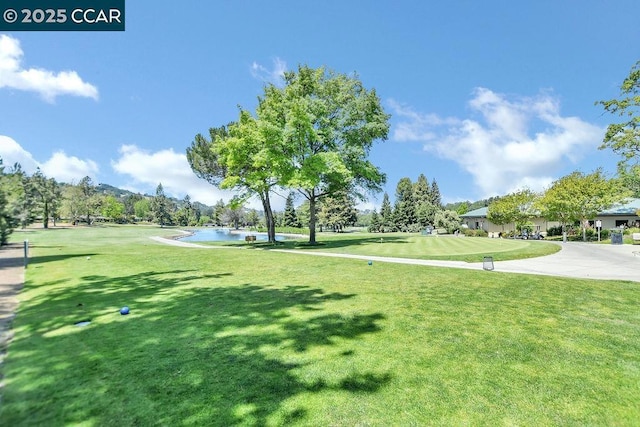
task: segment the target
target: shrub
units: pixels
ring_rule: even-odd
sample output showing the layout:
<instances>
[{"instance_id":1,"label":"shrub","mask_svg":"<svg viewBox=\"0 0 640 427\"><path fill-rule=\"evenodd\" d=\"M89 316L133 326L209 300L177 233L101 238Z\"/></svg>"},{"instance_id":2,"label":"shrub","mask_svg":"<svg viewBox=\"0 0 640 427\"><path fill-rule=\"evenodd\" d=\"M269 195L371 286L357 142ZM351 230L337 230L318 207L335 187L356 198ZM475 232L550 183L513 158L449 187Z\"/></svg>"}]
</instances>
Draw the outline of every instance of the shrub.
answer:
<instances>
[{"instance_id":1,"label":"shrub","mask_svg":"<svg viewBox=\"0 0 640 427\"><path fill-rule=\"evenodd\" d=\"M465 236L470 237L487 237L488 233L484 230L480 229L463 229L463 232Z\"/></svg>"},{"instance_id":2,"label":"shrub","mask_svg":"<svg viewBox=\"0 0 640 427\"><path fill-rule=\"evenodd\" d=\"M562 234L562 226L557 226L555 227L551 227L547 229L547 236L561 236Z\"/></svg>"}]
</instances>

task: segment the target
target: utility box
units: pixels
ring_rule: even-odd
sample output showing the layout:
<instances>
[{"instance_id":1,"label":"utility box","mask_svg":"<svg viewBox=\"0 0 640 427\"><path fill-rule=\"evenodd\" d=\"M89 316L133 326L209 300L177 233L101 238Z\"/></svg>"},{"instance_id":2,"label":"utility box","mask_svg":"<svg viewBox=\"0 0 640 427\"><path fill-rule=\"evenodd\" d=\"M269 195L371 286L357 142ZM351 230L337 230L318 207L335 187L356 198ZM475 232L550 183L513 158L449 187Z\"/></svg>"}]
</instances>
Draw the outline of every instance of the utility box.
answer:
<instances>
[{"instance_id":1,"label":"utility box","mask_svg":"<svg viewBox=\"0 0 640 427\"><path fill-rule=\"evenodd\" d=\"M622 245L623 243L623 235L622 231L618 230L611 230L610 234L611 240L611 244L614 245Z\"/></svg>"}]
</instances>

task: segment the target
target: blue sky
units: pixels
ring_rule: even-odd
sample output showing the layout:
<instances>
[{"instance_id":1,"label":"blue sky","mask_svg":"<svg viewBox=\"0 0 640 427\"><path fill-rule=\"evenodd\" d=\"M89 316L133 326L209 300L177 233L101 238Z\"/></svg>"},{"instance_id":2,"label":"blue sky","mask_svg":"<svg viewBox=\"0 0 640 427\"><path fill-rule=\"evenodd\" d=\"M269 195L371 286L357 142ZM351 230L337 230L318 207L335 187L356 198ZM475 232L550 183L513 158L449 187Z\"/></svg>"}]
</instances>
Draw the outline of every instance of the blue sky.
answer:
<instances>
[{"instance_id":1,"label":"blue sky","mask_svg":"<svg viewBox=\"0 0 640 427\"><path fill-rule=\"evenodd\" d=\"M193 2L130 0L126 3L126 32L17 32L0 34L0 154L6 166L18 161L29 173L39 166L46 175L65 182L76 182L88 174L97 183L105 183L152 195L160 181L169 195L192 198L209 204L231 196L194 177L184 154L196 134L237 119L238 105L253 110L265 82L277 82L282 72L302 64L327 67L341 73L357 73L366 88L375 88L391 118L390 138L375 145L370 158L388 175L386 188L392 199L398 179L406 176L415 181L420 173L437 181L445 202L472 200L502 194L527 186L540 191L553 180L578 169L588 173L598 167L614 173L618 158L610 152L598 150L606 125L616 119L603 113L594 101L618 97L620 84L640 55L640 4L637 0L601 1L384 1L245 1ZM370 201L379 207L382 193ZM276 207L285 205L276 195Z\"/></svg>"}]
</instances>

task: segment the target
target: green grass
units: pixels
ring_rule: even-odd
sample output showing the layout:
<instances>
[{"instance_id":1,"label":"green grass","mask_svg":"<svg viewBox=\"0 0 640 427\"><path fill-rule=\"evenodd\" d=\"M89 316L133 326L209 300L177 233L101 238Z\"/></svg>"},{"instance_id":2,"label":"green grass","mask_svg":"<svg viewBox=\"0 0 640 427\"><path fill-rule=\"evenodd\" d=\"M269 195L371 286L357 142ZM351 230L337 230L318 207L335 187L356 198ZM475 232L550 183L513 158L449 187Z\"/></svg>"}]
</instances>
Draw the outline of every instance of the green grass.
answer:
<instances>
[{"instance_id":1,"label":"green grass","mask_svg":"<svg viewBox=\"0 0 640 427\"><path fill-rule=\"evenodd\" d=\"M6 383L0 410L2 425L83 425L247 425L638 425L640 416L640 320L638 283L580 280L380 263L368 266L366 262L263 251L183 248L159 245L145 237L170 230L128 227L30 232L32 257L14 326L15 334L3 371ZM117 310L127 304L132 314L122 317ZM76 327L74 322L91 318L90 326Z\"/></svg>"},{"instance_id":2,"label":"green grass","mask_svg":"<svg viewBox=\"0 0 640 427\"><path fill-rule=\"evenodd\" d=\"M265 242L251 243L234 241L228 242L207 242L214 245L269 249L275 247L279 249L295 249L309 251L319 251L363 255L423 259L461 261L470 262L482 262L484 256L492 256L495 261L499 261L537 257L552 254L562 249L559 245L548 242L526 240L461 237L445 236L423 236L419 234L395 233L382 234L378 233L346 233L342 234L322 233L317 235L319 244L311 246L307 244L308 239L300 239L288 240L272 245Z\"/></svg>"}]
</instances>

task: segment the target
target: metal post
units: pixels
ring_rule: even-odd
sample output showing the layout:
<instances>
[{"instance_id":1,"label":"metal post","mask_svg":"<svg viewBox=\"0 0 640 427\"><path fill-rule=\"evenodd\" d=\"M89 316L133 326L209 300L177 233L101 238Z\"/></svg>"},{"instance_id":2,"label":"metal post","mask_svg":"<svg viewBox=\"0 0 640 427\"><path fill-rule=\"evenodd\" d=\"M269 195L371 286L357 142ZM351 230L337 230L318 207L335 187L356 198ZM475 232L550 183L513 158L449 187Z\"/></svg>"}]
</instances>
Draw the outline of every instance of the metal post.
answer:
<instances>
[{"instance_id":1,"label":"metal post","mask_svg":"<svg viewBox=\"0 0 640 427\"><path fill-rule=\"evenodd\" d=\"M27 268L28 262L28 240L24 240L24 267Z\"/></svg>"}]
</instances>

